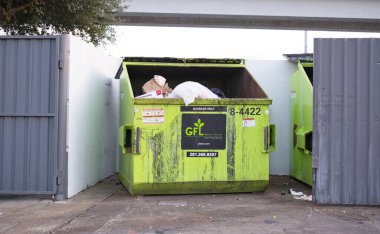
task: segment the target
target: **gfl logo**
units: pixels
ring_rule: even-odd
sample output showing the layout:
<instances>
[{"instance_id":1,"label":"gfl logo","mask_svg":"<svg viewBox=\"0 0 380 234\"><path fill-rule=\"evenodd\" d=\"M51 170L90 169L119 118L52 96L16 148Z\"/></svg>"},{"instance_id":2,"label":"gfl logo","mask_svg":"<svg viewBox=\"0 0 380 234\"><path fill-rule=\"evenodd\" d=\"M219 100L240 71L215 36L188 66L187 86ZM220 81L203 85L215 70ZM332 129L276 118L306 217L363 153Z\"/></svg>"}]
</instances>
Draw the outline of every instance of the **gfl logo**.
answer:
<instances>
[{"instance_id":1,"label":"gfl logo","mask_svg":"<svg viewBox=\"0 0 380 234\"><path fill-rule=\"evenodd\" d=\"M194 122L194 127L189 127L185 129L185 132L187 136L194 136L198 134L198 136L202 136L205 134L202 134L202 128L205 124L199 119L198 120L195 124Z\"/></svg>"}]
</instances>

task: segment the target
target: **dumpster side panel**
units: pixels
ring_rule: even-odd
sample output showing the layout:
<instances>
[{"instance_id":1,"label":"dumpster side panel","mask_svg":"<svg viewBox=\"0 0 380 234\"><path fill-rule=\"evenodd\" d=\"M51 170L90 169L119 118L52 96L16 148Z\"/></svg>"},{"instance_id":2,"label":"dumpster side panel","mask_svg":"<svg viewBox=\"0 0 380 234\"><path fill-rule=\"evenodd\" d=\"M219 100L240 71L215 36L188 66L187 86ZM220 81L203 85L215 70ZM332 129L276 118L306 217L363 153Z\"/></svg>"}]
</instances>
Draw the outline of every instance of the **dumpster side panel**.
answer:
<instances>
[{"instance_id":1,"label":"dumpster side panel","mask_svg":"<svg viewBox=\"0 0 380 234\"><path fill-rule=\"evenodd\" d=\"M126 152L124 151L124 147L126 139L126 131L123 126L128 126L132 127L134 123L135 108L132 101L133 97L133 92L131 88L130 78L129 78L125 64L123 64L123 71L121 75L120 84L120 109L119 107L120 112L119 127L120 125L119 132L119 144L121 147L120 153L119 176L122 183L127 187L131 185L133 180L133 157L128 157Z\"/></svg>"},{"instance_id":2,"label":"dumpster side panel","mask_svg":"<svg viewBox=\"0 0 380 234\"><path fill-rule=\"evenodd\" d=\"M136 105L135 126L137 128L141 128L141 150L140 154L132 154L129 156L133 157L134 171L134 183L138 184L145 183L151 183L172 182L178 181L180 177L184 177L183 164L183 158L180 149L180 121L179 116L176 115L176 106L164 105L157 106L147 105ZM150 122L152 121L157 121L154 123ZM160 112L157 114L154 112Z\"/></svg>"},{"instance_id":3,"label":"dumpster side panel","mask_svg":"<svg viewBox=\"0 0 380 234\"><path fill-rule=\"evenodd\" d=\"M312 132L313 97L313 87L302 65L298 64L298 69L291 77L291 119L292 121L291 130L293 134L292 141L292 151L293 151L291 163L291 176L311 186L312 184L312 160L311 149L309 146L310 136Z\"/></svg>"},{"instance_id":4,"label":"dumpster side panel","mask_svg":"<svg viewBox=\"0 0 380 234\"><path fill-rule=\"evenodd\" d=\"M266 180L269 178L269 154L264 151L264 128L269 125L269 110L268 106L258 105L247 105L241 106L235 105L227 107L229 108L228 115L234 119L235 129L230 128L231 133L235 132L235 139L230 142L229 149L235 148L235 153L234 168L235 180L255 180L259 178ZM253 113L258 115L250 115L252 112L247 115L246 109L252 110L261 109L260 113ZM231 115L231 110L235 109L235 115ZM244 110L244 114L242 115L242 110ZM235 146L232 146L234 142Z\"/></svg>"}]
</instances>

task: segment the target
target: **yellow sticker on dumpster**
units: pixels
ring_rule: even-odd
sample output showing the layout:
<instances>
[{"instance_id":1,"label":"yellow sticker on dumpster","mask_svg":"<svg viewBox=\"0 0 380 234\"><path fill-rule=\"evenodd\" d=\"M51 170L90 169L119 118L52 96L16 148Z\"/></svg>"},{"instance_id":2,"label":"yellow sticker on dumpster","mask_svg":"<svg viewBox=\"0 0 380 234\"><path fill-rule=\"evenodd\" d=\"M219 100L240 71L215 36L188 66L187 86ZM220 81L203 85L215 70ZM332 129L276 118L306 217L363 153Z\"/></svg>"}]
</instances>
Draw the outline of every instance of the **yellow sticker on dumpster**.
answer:
<instances>
[{"instance_id":1,"label":"yellow sticker on dumpster","mask_svg":"<svg viewBox=\"0 0 380 234\"><path fill-rule=\"evenodd\" d=\"M165 119L164 114L164 109L162 108L150 108L148 109L143 109L142 112L142 123L145 124L160 124L164 123Z\"/></svg>"}]
</instances>

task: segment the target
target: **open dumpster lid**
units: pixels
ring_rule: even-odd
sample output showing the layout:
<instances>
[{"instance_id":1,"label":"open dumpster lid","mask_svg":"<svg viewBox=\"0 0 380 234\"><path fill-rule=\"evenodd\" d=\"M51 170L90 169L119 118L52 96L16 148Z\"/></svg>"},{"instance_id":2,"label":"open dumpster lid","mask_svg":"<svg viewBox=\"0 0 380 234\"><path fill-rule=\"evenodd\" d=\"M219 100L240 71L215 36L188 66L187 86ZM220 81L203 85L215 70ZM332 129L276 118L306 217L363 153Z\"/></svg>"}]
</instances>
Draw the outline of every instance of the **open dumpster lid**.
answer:
<instances>
[{"instance_id":1,"label":"open dumpster lid","mask_svg":"<svg viewBox=\"0 0 380 234\"><path fill-rule=\"evenodd\" d=\"M245 67L245 60L243 59L221 58L222 59L210 58L184 58L162 57L123 57L123 63L130 65L140 65L144 66L148 65L163 66L209 66L211 67L215 66L238 67ZM123 70L122 64L121 64L115 76L115 79L119 79L121 74Z\"/></svg>"},{"instance_id":2,"label":"open dumpster lid","mask_svg":"<svg viewBox=\"0 0 380 234\"><path fill-rule=\"evenodd\" d=\"M306 63L312 63L313 61L313 54L311 53L305 53L301 54L283 54L284 57L289 61L295 64L299 63L297 62Z\"/></svg>"},{"instance_id":3,"label":"open dumpster lid","mask_svg":"<svg viewBox=\"0 0 380 234\"><path fill-rule=\"evenodd\" d=\"M226 58L218 59L198 58L183 58L163 57L124 57L123 61L126 62L136 62L145 63L143 62L152 63L191 63L212 64L244 64L246 60L240 59L236 59Z\"/></svg>"}]
</instances>

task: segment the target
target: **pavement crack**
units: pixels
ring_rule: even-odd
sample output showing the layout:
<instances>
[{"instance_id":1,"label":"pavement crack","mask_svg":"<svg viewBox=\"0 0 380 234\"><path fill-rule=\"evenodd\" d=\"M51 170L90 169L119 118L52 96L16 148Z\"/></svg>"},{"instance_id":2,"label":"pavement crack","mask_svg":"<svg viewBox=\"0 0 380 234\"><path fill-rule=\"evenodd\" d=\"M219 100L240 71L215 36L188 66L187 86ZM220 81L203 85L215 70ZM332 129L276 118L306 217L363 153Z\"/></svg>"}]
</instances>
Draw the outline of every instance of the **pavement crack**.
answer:
<instances>
[{"instance_id":1,"label":"pavement crack","mask_svg":"<svg viewBox=\"0 0 380 234\"><path fill-rule=\"evenodd\" d=\"M65 227L66 227L71 224L74 220L82 216L83 215L87 214L90 210L94 209L98 204L100 204L106 200L110 198L120 190L118 190L113 192L106 197L92 205L88 208L82 212L81 212L75 216L71 218L56 228L50 231L49 233L54 233L59 231L63 231Z\"/></svg>"},{"instance_id":2,"label":"pavement crack","mask_svg":"<svg viewBox=\"0 0 380 234\"><path fill-rule=\"evenodd\" d=\"M97 203L94 204L82 212L75 216L71 218L56 228L50 231L49 233L55 233L55 232L63 230L65 227L66 226L67 226L74 220L85 214L89 211L97 206Z\"/></svg>"}]
</instances>

